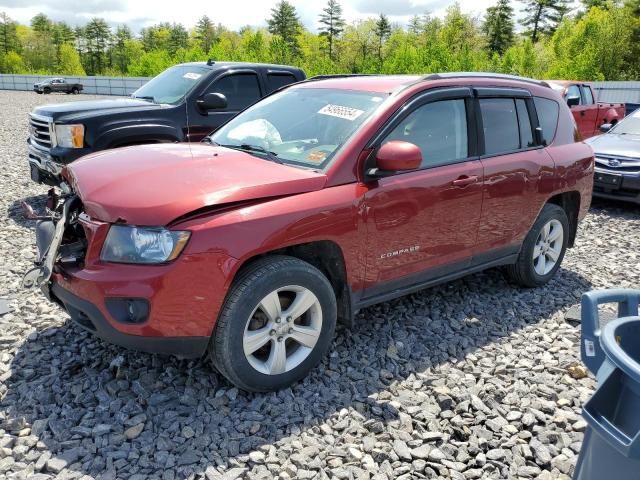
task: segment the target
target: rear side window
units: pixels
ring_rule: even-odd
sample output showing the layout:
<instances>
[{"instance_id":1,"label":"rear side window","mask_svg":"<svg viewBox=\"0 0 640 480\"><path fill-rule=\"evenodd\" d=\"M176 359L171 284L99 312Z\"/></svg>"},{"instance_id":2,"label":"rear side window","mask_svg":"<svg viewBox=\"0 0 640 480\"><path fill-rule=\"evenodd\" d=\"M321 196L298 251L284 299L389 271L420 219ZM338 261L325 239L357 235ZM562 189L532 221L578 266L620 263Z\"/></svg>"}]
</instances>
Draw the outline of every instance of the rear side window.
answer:
<instances>
[{"instance_id":1,"label":"rear side window","mask_svg":"<svg viewBox=\"0 0 640 480\"><path fill-rule=\"evenodd\" d=\"M518 126L518 119L514 99L508 98L491 98L487 99L479 99L483 125L485 145L485 155L492 155L514 151L520 149L520 134Z\"/></svg>"},{"instance_id":2,"label":"rear side window","mask_svg":"<svg viewBox=\"0 0 640 480\"><path fill-rule=\"evenodd\" d=\"M456 99L439 101L420 106L401 121L387 137L382 144L396 140L406 141L417 145L421 150L423 158L421 168L430 168L450 164L468 157L468 143L465 101Z\"/></svg>"},{"instance_id":3,"label":"rear side window","mask_svg":"<svg viewBox=\"0 0 640 480\"><path fill-rule=\"evenodd\" d=\"M544 145L549 145L554 139L558 123L559 107L558 103L556 101L540 97L534 97L534 102L538 118L539 124L542 129L542 136Z\"/></svg>"},{"instance_id":4,"label":"rear side window","mask_svg":"<svg viewBox=\"0 0 640 480\"><path fill-rule=\"evenodd\" d=\"M291 74L267 74L269 92L271 92L290 84L295 82L298 80Z\"/></svg>"},{"instance_id":5,"label":"rear side window","mask_svg":"<svg viewBox=\"0 0 640 480\"><path fill-rule=\"evenodd\" d=\"M520 132L520 148L524 149L529 148L534 146L534 142L532 129L529 114L525 100L521 99L516 99L516 107Z\"/></svg>"},{"instance_id":6,"label":"rear side window","mask_svg":"<svg viewBox=\"0 0 640 480\"><path fill-rule=\"evenodd\" d=\"M584 104L589 105L590 105L594 104L594 100L591 89L587 86L583 86L583 92Z\"/></svg>"},{"instance_id":7,"label":"rear side window","mask_svg":"<svg viewBox=\"0 0 640 480\"><path fill-rule=\"evenodd\" d=\"M224 94L227 100L228 110L241 110L256 102L261 98L261 94L257 75L252 73L245 73L241 74L234 74L228 75L215 82L209 91Z\"/></svg>"}]
</instances>

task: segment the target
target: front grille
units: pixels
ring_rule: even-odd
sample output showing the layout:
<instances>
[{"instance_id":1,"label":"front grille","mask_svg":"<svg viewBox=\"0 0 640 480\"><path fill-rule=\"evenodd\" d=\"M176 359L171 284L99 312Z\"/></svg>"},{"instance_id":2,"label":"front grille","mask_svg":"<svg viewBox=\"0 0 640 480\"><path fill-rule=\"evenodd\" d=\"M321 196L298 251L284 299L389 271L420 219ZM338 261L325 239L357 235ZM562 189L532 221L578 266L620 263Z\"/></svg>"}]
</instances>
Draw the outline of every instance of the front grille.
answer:
<instances>
[{"instance_id":1,"label":"front grille","mask_svg":"<svg viewBox=\"0 0 640 480\"><path fill-rule=\"evenodd\" d=\"M50 119L46 117L42 117L31 114L30 116L29 129L29 135L31 144L42 149L46 149L49 150L52 146L52 124Z\"/></svg>"},{"instance_id":2,"label":"front grille","mask_svg":"<svg viewBox=\"0 0 640 480\"><path fill-rule=\"evenodd\" d=\"M596 155L596 165L599 169L622 174L626 173L631 174L640 174L640 159L636 159L628 157L605 155Z\"/></svg>"}]
</instances>

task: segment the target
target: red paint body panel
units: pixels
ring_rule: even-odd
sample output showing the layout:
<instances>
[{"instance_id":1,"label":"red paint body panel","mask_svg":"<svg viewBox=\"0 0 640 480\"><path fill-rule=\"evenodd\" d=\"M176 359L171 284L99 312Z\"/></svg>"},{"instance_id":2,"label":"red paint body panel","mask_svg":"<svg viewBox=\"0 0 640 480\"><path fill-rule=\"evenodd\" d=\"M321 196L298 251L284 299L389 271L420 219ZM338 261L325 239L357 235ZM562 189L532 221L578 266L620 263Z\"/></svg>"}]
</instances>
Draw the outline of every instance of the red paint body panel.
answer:
<instances>
[{"instance_id":1,"label":"red paint body panel","mask_svg":"<svg viewBox=\"0 0 640 480\"><path fill-rule=\"evenodd\" d=\"M450 86L499 86L527 88L532 94L563 101L557 93L543 86L501 79L464 78L417 82L417 77L360 77L309 82L291 88L347 88L389 94L376 112L356 131L323 173L280 165L240 152L207 145L161 145L127 148L96 154L74 163L66 173L82 200L89 218L82 219L89 245L83 268L68 269L66 278L56 275L54 280L74 294L95 304L115 329L134 335L164 337L210 336L236 272L252 258L292 246L320 241L337 244L344 260L347 286L360 299L394 282L449 265L468 266L483 255L508 247L518 247L546 201L559 193L571 191L579 194L581 219L589 207L593 177L593 153L588 145L573 142L575 128L568 108L562 107L556 136L550 147L485 158L474 158L459 163L376 179L364 177L367 144L389 119L413 97L429 89ZM100 252L110 224L120 218L137 225L165 225L192 233L183 253L171 264L152 266L111 264L100 261ZM151 304L151 316L144 325L122 325L111 318L105 306L105 298L118 296L147 298ZM453 183L466 178L471 182Z\"/></svg>"},{"instance_id":2,"label":"red paint body panel","mask_svg":"<svg viewBox=\"0 0 640 480\"><path fill-rule=\"evenodd\" d=\"M602 124L609 123L615 123L623 119L625 115L625 106L621 103L602 103L597 101L596 91L589 83L576 81L557 80L549 81L562 93L562 97L566 98L568 88L573 85L581 86L590 89L594 104L578 105L571 107L571 111L577 125L581 138L585 139L602 133L599 129Z\"/></svg>"}]
</instances>

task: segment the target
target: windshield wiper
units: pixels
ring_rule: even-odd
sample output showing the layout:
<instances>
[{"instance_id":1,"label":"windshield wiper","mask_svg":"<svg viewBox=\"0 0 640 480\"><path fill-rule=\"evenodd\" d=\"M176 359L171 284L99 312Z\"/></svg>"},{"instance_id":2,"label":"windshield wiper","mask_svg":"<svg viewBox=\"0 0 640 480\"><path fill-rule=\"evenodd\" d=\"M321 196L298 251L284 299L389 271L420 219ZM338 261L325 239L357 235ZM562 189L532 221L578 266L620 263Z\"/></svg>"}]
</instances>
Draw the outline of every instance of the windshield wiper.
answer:
<instances>
[{"instance_id":1,"label":"windshield wiper","mask_svg":"<svg viewBox=\"0 0 640 480\"><path fill-rule=\"evenodd\" d=\"M155 100L156 99L152 96L133 96L134 99L139 99L151 101L152 103L156 103Z\"/></svg>"},{"instance_id":2,"label":"windshield wiper","mask_svg":"<svg viewBox=\"0 0 640 480\"><path fill-rule=\"evenodd\" d=\"M268 160L277 163L282 164L283 162L277 158L277 153L270 151L265 148L261 146L248 144L235 145L229 144L217 144L216 142L212 142L212 144L232 149L250 152L256 152L265 154Z\"/></svg>"}]
</instances>

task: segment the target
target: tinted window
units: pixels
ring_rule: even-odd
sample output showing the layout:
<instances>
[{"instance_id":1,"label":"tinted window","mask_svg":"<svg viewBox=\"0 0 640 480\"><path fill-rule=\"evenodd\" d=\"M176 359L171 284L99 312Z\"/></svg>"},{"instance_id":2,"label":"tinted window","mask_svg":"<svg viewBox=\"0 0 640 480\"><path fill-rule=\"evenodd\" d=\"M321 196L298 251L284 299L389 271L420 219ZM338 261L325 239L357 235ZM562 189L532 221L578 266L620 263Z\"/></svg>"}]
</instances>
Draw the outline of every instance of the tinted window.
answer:
<instances>
[{"instance_id":1,"label":"tinted window","mask_svg":"<svg viewBox=\"0 0 640 480\"><path fill-rule=\"evenodd\" d=\"M520 147L524 149L525 148L533 147L534 143L532 129L527 107L526 102L522 99L516 99L516 107L520 132Z\"/></svg>"},{"instance_id":2,"label":"tinted window","mask_svg":"<svg viewBox=\"0 0 640 480\"><path fill-rule=\"evenodd\" d=\"M544 144L547 145L552 142L556 132L558 122L559 106L557 102L549 99L538 97L534 97L534 102L538 118L539 124L542 129L542 133Z\"/></svg>"},{"instance_id":3,"label":"tinted window","mask_svg":"<svg viewBox=\"0 0 640 480\"><path fill-rule=\"evenodd\" d=\"M485 154L489 155L503 153L520 149L520 135L518 127L518 119L514 100L509 98L496 98L494 99L482 99L479 101L481 110L485 143Z\"/></svg>"},{"instance_id":4,"label":"tinted window","mask_svg":"<svg viewBox=\"0 0 640 480\"><path fill-rule=\"evenodd\" d=\"M567 99L571 97L576 97L581 98L580 88L576 85L572 85L568 87L566 97ZM582 100L578 103L583 104Z\"/></svg>"},{"instance_id":5,"label":"tinted window","mask_svg":"<svg viewBox=\"0 0 640 480\"><path fill-rule=\"evenodd\" d=\"M594 101L591 89L587 86L583 86L583 92L584 104L589 105L594 104Z\"/></svg>"},{"instance_id":6,"label":"tinted window","mask_svg":"<svg viewBox=\"0 0 640 480\"><path fill-rule=\"evenodd\" d=\"M261 98L260 90L257 74L233 74L226 76L215 82L209 90L211 92L221 93L226 97L228 105L228 110L241 110L257 101Z\"/></svg>"},{"instance_id":7,"label":"tinted window","mask_svg":"<svg viewBox=\"0 0 640 480\"><path fill-rule=\"evenodd\" d=\"M268 77L268 84L269 92L276 90L284 86L288 85L297 81L295 77L290 74L268 74L267 79Z\"/></svg>"},{"instance_id":8,"label":"tinted window","mask_svg":"<svg viewBox=\"0 0 640 480\"><path fill-rule=\"evenodd\" d=\"M447 100L427 104L419 107L405 118L389 135L383 143L395 140L407 141L420 147L423 157L422 168L432 167L442 165L466 158L468 146L465 100Z\"/></svg>"}]
</instances>

